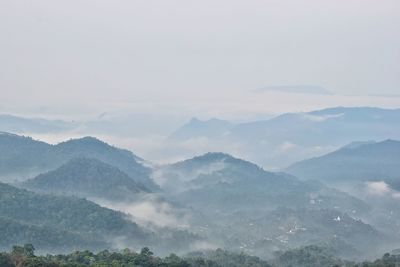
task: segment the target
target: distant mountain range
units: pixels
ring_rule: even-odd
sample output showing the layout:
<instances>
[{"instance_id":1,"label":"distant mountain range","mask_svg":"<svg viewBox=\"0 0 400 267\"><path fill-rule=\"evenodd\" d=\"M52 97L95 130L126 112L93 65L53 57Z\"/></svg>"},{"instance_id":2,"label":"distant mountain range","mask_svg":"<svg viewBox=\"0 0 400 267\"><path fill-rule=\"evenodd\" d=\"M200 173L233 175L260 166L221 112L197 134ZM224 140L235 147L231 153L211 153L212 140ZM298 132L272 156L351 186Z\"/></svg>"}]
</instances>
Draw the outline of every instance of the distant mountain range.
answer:
<instances>
[{"instance_id":1,"label":"distant mountain range","mask_svg":"<svg viewBox=\"0 0 400 267\"><path fill-rule=\"evenodd\" d=\"M95 119L84 121L51 120L40 118L27 118L5 114L0 116L0 131L22 134L63 134L68 135L72 132L84 135L100 135L104 134L118 138L131 138L138 135L150 139L149 135L166 136L166 132L171 133L165 142L160 142L158 146L148 148L148 154L163 161L167 158L185 158L211 151L222 151L244 157L269 169L278 170L305 159L326 154L356 140L378 140L391 139L400 140L400 109L388 109L368 107L334 107L315 111L307 112L287 113L269 119L257 120L239 123L214 118L204 121L194 118L176 130L175 125L179 125L180 120L174 119L146 117L140 118L139 114L110 114L106 113ZM316 86L273 86L259 90L276 91L330 93L323 88ZM141 128L148 128L148 132Z\"/></svg>"},{"instance_id":2,"label":"distant mountain range","mask_svg":"<svg viewBox=\"0 0 400 267\"><path fill-rule=\"evenodd\" d=\"M42 135L62 134L66 136L75 135L103 135L123 137L141 136L142 137L150 134L165 135L177 128L182 122L180 118L170 118L165 114L146 114L142 113L138 114L134 112L103 112L101 115L83 119L78 117L77 120L57 119L51 119L44 117L36 117L20 115L4 114L0 114L0 131L26 135Z\"/></svg>"},{"instance_id":3,"label":"distant mountain range","mask_svg":"<svg viewBox=\"0 0 400 267\"><path fill-rule=\"evenodd\" d=\"M213 119L206 121L201 121L195 118L175 132L172 136L180 136L186 138L193 138L192 133L207 137L213 137L207 131L213 129L212 135L217 136L229 136L248 139L252 137L258 141L263 138L269 141L278 141L287 140L295 143L320 142L331 144L331 142L340 143L344 140L349 143L355 140L375 140L384 138L396 137L400 135L398 130L400 126L392 124L400 121L400 109L385 109L366 107L358 107L354 108L346 107L338 107L303 113L288 113L266 120L235 124L223 120ZM334 136L339 132L346 136ZM371 136L371 138L364 138L367 136ZM317 140L313 139L318 136ZM221 130L217 133L217 129Z\"/></svg>"},{"instance_id":4,"label":"distant mountain range","mask_svg":"<svg viewBox=\"0 0 400 267\"><path fill-rule=\"evenodd\" d=\"M400 190L400 141L390 140L380 142L352 143L338 150L323 156L301 161L292 165L286 169L287 172L302 178L319 180L329 184L348 182L385 181Z\"/></svg>"},{"instance_id":5,"label":"distant mountain range","mask_svg":"<svg viewBox=\"0 0 400 267\"><path fill-rule=\"evenodd\" d=\"M150 169L141 164L142 159L127 150L121 149L111 146L104 142L92 137L86 137L79 139L74 139L54 145L51 145L44 142L33 140L32 138L6 133L0 133L0 151L3 151L0 155L0 181L5 181L26 180L35 176L41 173L56 169L70 160L79 157L94 158L117 168L124 172L137 182L142 184L152 190L157 190L158 186L150 179Z\"/></svg>"},{"instance_id":6,"label":"distant mountain range","mask_svg":"<svg viewBox=\"0 0 400 267\"><path fill-rule=\"evenodd\" d=\"M60 120L52 120L40 118L28 118L17 116L5 114L0 114L0 131L6 132L19 133L43 133L47 134L52 133L57 133L69 131L78 127L79 127L79 123L75 122Z\"/></svg>"},{"instance_id":7,"label":"distant mountain range","mask_svg":"<svg viewBox=\"0 0 400 267\"><path fill-rule=\"evenodd\" d=\"M307 245L322 244L341 256L356 257L364 253L372 255L385 246L396 246L400 236L400 212L394 195L383 200L376 197L367 199L361 194L354 196L327 186L341 180L360 182L369 181L385 181L395 189L399 170L400 142L392 140L352 142L356 140L376 140L372 139L354 139L335 152L292 165L287 169L287 173L267 171L258 165L226 153L211 152L168 165L153 165L129 151L111 146L93 137L75 139L52 145L26 137L2 132L0 136L0 178L14 185L0 184L0 248L16 243L11 239L38 244L41 249L67 250L79 246L94 248L115 248L120 244L131 246L147 244L168 250L171 246L185 250L200 247L218 247L245 252L264 257L272 256L273 252ZM336 120L347 115L337 115L337 109L314 112L312 116L328 118L310 122L311 129L321 122L321 134L340 122ZM207 133L217 141L226 138L233 140L237 125L217 120L208 123L220 125ZM290 114L270 121L266 124L285 133L284 128L291 126L296 133L300 114ZM364 119L366 110L353 109L342 123L348 126L359 111ZM247 144L255 144L259 133L254 132ZM126 214L101 207L91 201L126 212ZM273 156L274 150L264 150L269 157ZM313 145L305 136L302 144ZM395 119L383 119L392 123L398 118L389 111ZM389 123L385 122L381 129L388 129ZM336 121L330 126L324 123L330 120ZM285 153L289 155L292 151L289 146ZM220 129L224 136L216 137ZM193 124L203 125L194 119ZM373 108L370 115L377 113ZM260 149L267 145L260 143ZM140 226L130 221L139 222Z\"/></svg>"},{"instance_id":8,"label":"distant mountain range","mask_svg":"<svg viewBox=\"0 0 400 267\"><path fill-rule=\"evenodd\" d=\"M146 187L136 182L130 177L119 169L96 159L80 158L74 158L57 169L40 175L32 179L25 181L22 185L27 188L41 192L48 193L52 193L77 196L79 197L104 199L112 201L133 201L137 195L151 192Z\"/></svg>"},{"instance_id":9,"label":"distant mountain range","mask_svg":"<svg viewBox=\"0 0 400 267\"><path fill-rule=\"evenodd\" d=\"M232 151L246 156L251 160L265 166L280 168L287 166L297 161L326 153L356 140L367 140L400 139L400 109L385 109L365 107L354 108L344 107L337 107L303 113L292 113L284 114L268 120L257 121L232 125L225 121L216 120L204 121L193 120L176 131L172 135L173 140L186 141L201 137L208 139L210 147L214 146L221 149L226 148L227 152Z\"/></svg>"}]
</instances>

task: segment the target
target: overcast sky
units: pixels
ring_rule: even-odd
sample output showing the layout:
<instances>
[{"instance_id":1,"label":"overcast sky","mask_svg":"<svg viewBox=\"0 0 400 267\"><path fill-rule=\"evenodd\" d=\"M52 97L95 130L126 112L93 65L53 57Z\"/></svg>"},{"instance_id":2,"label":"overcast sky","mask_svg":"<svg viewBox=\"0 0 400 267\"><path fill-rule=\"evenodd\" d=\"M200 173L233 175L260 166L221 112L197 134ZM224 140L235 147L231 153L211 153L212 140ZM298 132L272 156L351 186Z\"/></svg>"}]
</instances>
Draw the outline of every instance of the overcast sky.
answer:
<instances>
[{"instance_id":1,"label":"overcast sky","mask_svg":"<svg viewBox=\"0 0 400 267\"><path fill-rule=\"evenodd\" d=\"M261 0L158 0L61 0L1 0L0 6L0 113L47 112L98 114L105 112L125 109L134 112L146 112L196 115L230 117L245 113L275 113L337 105L369 105L391 107L400 107L400 97L391 96L400 93L400 1L396 0L338 0L334 1L312 0ZM260 88L284 85L319 85L334 94L328 95L281 93L256 90Z\"/></svg>"}]
</instances>

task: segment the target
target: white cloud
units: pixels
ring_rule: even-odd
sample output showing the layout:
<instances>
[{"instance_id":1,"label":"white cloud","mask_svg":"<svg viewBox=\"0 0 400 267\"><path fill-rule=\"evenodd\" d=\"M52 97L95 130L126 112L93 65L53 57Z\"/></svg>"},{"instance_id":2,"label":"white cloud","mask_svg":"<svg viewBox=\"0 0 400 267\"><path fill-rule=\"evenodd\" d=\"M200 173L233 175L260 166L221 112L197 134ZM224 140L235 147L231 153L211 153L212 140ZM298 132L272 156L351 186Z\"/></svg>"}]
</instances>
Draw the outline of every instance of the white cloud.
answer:
<instances>
[{"instance_id":1,"label":"white cloud","mask_svg":"<svg viewBox=\"0 0 400 267\"><path fill-rule=\"evenodd\" d=\"M101 200L93 200L96 202L105 207L123 212L131 216L133 221L143 226L147 227L151 227L155 226L158 227L183 228L187 228L189 223L189 214L185 210L179 209L164 201L157 198L157 196L147 195L141 199L130 203L121 203L109 202Z\"/></svg>"},{"instance_id":2,"label":"white cloud","mask_svg":"<svg viewBox=\"0 0 400 267\"><path fill-rule=\"evenodd\" d=\"M390 197L396 199L400 199L400 192L392 189L386 182L382 181L375 181L373 182L366 182L365 184L367 193L373 196L384 197Z\"/></svg>"},{"instance_id":3,"label":"white cloud","mask_svg":"<svg viewBox=\"0 0 400 267\"><path fill-rule=\"evenodd\" d=\"M304 114L306 113L302 114L302 115L304 119L316 122L322 122L327 120L330 119L342 117L345 114L343 113L334 114L322 115Z\"/></svg>"},{"instance_id":4,"label":"white cloud","mask_svg":"<svg viewBox=\"0 0 400 267\"><path fill-rule=\"evenodd\" d=\"M285 141L285 142L281 144L280 148L285 152L293 149L297 147L297 145L288 141Z\"/></svg>"},{"instance_id":5,"label":"white cloud","mask_svg":"<svg viewBox=\"0 0 400 267\"><path fill-rule=\"evenodd\" d=\"M192 243L190 247L191 250L194 251L209 250L213 250L217 249L221 247L220 245L215 244L205 241L197 241L193 243Z\"/></svg>"},{"instance_id":6,"label":"white cloud","mask_svg":"<svg viewBox=\"0 0 400 267\"><path fill-rule=\"evenodd\" d=\"M367 192L372 195L381 196L383 196L388 194L392 191L391 190L389 186L386 182L382 181L374 181L372 182L367 182L365 183Z\"/></svg>"}]
</instances>

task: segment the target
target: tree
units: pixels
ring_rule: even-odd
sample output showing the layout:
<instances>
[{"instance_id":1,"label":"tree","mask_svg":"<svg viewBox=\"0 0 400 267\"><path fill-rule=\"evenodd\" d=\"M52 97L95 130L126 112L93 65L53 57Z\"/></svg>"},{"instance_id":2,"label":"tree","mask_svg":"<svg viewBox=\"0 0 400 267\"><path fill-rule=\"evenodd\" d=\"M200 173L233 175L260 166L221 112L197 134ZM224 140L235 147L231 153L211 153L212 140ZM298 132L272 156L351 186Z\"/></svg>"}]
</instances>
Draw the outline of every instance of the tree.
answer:
<instances>
[{"instance_id":1,"label":"tree","mask_svg":"<svg viewBox=\"0 0 400 267\"><path fill-rule=\"evenodd\" d=\"M0 253L0 266L5 267L14 267L12 263L11 259L9 255L5 253Z\"/></svg>"},{"instance_id":2,"label":"tree","mask_svg":"<svg viewBox=\"0 0 400 267\"><path fill-rule=\"evenodd\" d=\"M22 267L26 261L28 257L34 257L34 246L31 244L25 244L23 247L19 246L14 246L12 247L11 256L11 261L15 266L16 267Z\"/></svg>"}]
</instances>

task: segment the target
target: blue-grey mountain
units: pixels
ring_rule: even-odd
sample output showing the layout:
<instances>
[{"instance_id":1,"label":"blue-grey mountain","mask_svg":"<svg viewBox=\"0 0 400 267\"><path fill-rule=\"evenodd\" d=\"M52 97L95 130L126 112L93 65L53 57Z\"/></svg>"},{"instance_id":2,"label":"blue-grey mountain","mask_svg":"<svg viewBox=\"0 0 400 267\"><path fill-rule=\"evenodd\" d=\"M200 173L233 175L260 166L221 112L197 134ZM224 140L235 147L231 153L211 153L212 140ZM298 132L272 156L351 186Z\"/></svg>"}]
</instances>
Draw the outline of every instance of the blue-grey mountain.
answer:
<instances>
[{"instance_id":1,"label":"blue-grey mountain","mask_svg":"<svg viewBox=\"0 0 400 267\"><path fill-rule=\"evenodd\" d=\"M112 166L116 167L127 174L134 180L152 190L157 190L158 186L154 183L150 177L150 169L146 167L141 163L142 159L135 155L130 151L114 147L93 137L86 137L78 139L73 139L54 145L32 139L32 138L6 133L0 134L0 151L3 151L0 155L0 180L9 182L26 180L35 176L41 173L56 169L73 158L82 157L97 159Z\"/></svg>"},{"instance_id":2,"label":"blue-grey mountain","mask_svg":"<svg viewBox=\"0 0 400 267\"><path fill-rule=\"evenodd\" d=\"M40 175L23 183L24 187L42 192L53 193L67 195L74 195L79 197L104 199L114 201L131 201L141 194L151 192L145 186L136 182L130 177L119 169L96 159L80 158L74 158L57 169Z\"/></svg>"},{"instance_id":3,"label":"blue-grey mountain","mask_svg":"<svg viewBox=\"0 0 400 267\"><path fill-rule=\"evenodd\" d=\"M225 128L220 122L218 128L208 122L195 123L192 121L175 132L173 137L181 137L180 141L185 141L202 136L209 138L210 145L214 145L220 149L225 148L228 152L232 150L236 151L242 155L246 155L249 159L262 165L277 168L281 168L301 160L327 153L356 140L367 140L400 139L400 109L386 109L366 107L353 108L349 107L338 107L303 113L290 113L281 115L271 119L235 124Z\"/></svg>"},{"instance_id":4,"label":"blue-grey mountain","mask_svg":"<svg viewBox=\"0 0 400 267\"><path fill-rule=\"evenodd\" d=\"M287 168L287 171L292 174L303 178L320 180L332 184L346 182L384 181L385 181L400 189L400 141L388 140L379 142L370 142L358 144L353 143L333 152L320 157L313 158L296 163Z\"/></svg>"}]
</instances>

